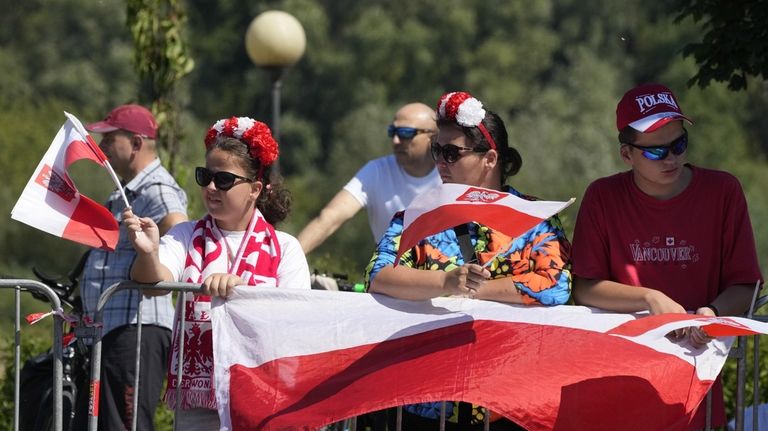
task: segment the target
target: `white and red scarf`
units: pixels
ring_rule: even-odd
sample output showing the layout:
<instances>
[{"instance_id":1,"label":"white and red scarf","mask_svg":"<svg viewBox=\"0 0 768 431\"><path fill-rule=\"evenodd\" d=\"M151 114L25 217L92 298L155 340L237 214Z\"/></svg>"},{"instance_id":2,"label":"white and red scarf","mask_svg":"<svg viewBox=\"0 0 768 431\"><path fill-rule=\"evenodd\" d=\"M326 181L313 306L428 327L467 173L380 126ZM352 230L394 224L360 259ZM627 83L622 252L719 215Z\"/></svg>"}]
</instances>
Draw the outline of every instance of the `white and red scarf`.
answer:
<instances>
[{"instance_id":1,"label":"white and red scarf","mask_svg":"<svg viewBox=\"0 0 768 431\"><path fill-rule=\"evenodd\" d=\"M226 262L228 273L239 275L247 285L256 285L266 282L276 283L277 272L281 256L281 252L274 227L265 220L259 210L255 209L252 218L235 255L230 249L225 237L209 215L196 222L189 245L182 277L183 282L200 284ZM179 339L178 335L182 305L185 314L184 333L185 340L180 395L181 409L202 408L217 409L213 376L213 357L212 328L210 320L211 296L186 293L177 303L176 315L166 393L164 398L170 409L176 406L179 363Z\"/></svg>"}]
</instances>

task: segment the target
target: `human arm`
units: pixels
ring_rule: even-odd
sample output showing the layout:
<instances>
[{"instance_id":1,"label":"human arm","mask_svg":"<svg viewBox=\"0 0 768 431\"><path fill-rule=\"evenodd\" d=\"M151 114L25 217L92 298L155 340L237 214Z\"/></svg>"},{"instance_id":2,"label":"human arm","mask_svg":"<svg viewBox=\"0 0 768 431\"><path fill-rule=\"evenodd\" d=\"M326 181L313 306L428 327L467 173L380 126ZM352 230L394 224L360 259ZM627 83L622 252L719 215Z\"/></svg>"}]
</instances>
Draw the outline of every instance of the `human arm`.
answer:
<instances>
[{"instance_id":1,"label":"human arm","mask_svg":"<svg viewBox=\"0 0 768 431\"><path fill-rule=\"evenodd\" d=\"M344 223L355 215L363 206L349 191L342 189L332 199L321 211L319 215L312 220L298 235L298 240L305 253L309 253L325 241L331 235Z\"/></svg>"},{"instance_id":2,"label":"human arm","mask_svg":"<svg viewBox=\"0 0 768 431\"><path fill-rule=\"evenodd\" d=\"M573 283L573 294L576 304L591 306L616 312L629 313L647 310L653 315L667 313L686 313L685 308L662 292L654 289L637 286L632 286L608 280L582 278L577 276Z\"/></svg>"},{"instance_id":3,"label":"human arm","mask_svg":"<svg viewBox=\"0 0 768 431\"><path fill-rule=\"evenodd\" d=\"M154 283L164 281L173 281L172 273L164 266L160 263L159 254L159 239L160 237L158 225L150 218L146 217L136 217L130 208L123 210L123 221L128 232L128 237L137 253L136 258L131 269L131 279L141 283ZM147 291L148 294L154 293L159 294L168 292L153 292Z\"/></svg>"},{"instance_id":4,"label":"human arm","mask_svg":"<svg viewBox=\"0 0 768 431\"><path fill-rule=\"evenodd\" d=\"M465 264L447 272L422 270L398 265L397 267L389 266L382 268L371 283L369 292L385 294L396 298L414 300L422 300L449 295L472 295L485 284L490 274L484 267L474 264Z\"/></svg>"},{"instance_id":5,"label":"human arm","mask_svg":"<svg viewBox=\"0 0 768 431\"><path fill-rule=\"evenodd\" d=\"M491 274L479 265L472 264L458 265L455 256L444 262L444 270L429 270L417 268L419 259L417 248L405 251L399 259L397 267L394 265L403 228L403 212L398 212L393 217L388 228L380 240L369 264L366 269L366 274L365 278L367 291L384 294L402 299L421 300L448 295L471 295Z\"/></svg>"},{"instance_id":6,"label":"human arm","mask_svg":"<svg viewBox=\"0 0 768 431\"><path fill-rule=\"evenodd\" d=\"M186 213L173 212L168 214L160 220L161 221L157 224L159 231L159 235L162 236L166 234L173 226L177 224L188 220Z\"/></svg>"},{"instance_id":7,"label":"human arm","mask_svg":"<svg viewBox=\"0 0 768 431\"><path fill-rule=\"evenodd\" d=\"M540 223L514 240L498 233L485 226L478 226L478 237L488 238L481 241L487 243L488 250L479 253L480 260L489 266L492 279L477 292L474 298L522 304L562 305L567 302L571 294L570 245L558 217L555 216ZM497 256L498 251L508 248L501 256ZM494 259L492 263L487 263L489 259Z\"/></svg>"}]
</instances>

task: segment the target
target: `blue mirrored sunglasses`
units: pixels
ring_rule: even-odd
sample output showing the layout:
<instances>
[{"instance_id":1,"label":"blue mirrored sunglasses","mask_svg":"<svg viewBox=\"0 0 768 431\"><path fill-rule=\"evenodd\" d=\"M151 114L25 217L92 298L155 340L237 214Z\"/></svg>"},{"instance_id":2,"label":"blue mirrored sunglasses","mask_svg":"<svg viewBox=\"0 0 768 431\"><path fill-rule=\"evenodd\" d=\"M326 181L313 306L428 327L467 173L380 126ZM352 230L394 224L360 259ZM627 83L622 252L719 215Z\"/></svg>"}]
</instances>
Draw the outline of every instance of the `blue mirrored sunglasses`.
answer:
<instances>
[{"instance_id":1,"label":"blue mirrored sunglasses","mask_svg":"<svg viewBox=\"0 0 768 431\"><path fill-rule=\"evenodd\" d=\"M387 133L389 138L393 138L396 134L400 140L409 140L414 138L417 134L422 133L430 133L434 132L434 130L409 127L397 127L392 124L387 127Z\"/></svg>"},{"instance_id":2,"label":"blue mirrored sunglasses","mask_svg":"<svg viewBox=\"0 0 768 431\"><path fill-rule=\"evenodd\" d=\"M626 144L632 147L641 150L644 157L650 160L656 161L665 159L669 154L670 152L675 155L681 155L686 151L688 144L688 137L687 130L683 129L684 133L669 144L654 146L641 146L629 143Z\"/></svg>"}]
</instances>

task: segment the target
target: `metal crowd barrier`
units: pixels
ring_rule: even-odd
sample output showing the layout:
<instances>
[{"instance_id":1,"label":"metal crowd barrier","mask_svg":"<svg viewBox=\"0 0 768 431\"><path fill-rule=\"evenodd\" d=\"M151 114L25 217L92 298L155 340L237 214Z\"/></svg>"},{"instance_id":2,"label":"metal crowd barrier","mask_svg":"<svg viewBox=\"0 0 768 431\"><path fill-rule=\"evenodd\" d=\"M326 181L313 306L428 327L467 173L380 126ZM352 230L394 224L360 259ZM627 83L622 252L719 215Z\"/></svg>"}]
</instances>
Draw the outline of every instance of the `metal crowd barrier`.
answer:
<instances>
[{"instance_id":1,"label":"metal crowd barrier","mask_svg":"<svg viewBox=\"0 0 768 431\"><path fill-rule=\"evenodd\" d=\"M15 292L15 315L14 372L14 431L19 430L20 384L20 355L21 340L20 317L21 310L20 301L20 291L32 291L44 295L51 304L51 311L55 312L61 310L61 303L59 298L53 290L39 281L22 279L0 279L0 288L13 288ZM52 347L53 351L53 370L52 379L53 401L53 426L55 431L61 431L63 424L62 391L63 376L62 357L63 318L58 314L54 314L53 335Z\"/></svg>"},{"instance_id":2,"label":"metal crowd barrier","mask_svg":"<svg viewBox=\"0 0 768 431\"><path fill-rule=\"evenodd\" d=\"M93 341L91 355L91 368L90 372L91 380L89 395L89 407L88 430L93 431L98 430L98 410L100 381L102 336L101 325L103 318L103 310L108 300L119 291L129 289L137 289L139 293L139 301L137 309L136 368L134 383L132 422L131 430L136 431L138 411L135 407L138 403L140 372L142 318L141 314L144 289L152 289L183 292L193 292L200 291L202 285L196 284L173 282L164 282L152 284L145 284L128 281L124 281L113 285L103 292L99 299L94 319ZM179 364L183 363L184 333L183 329L180 333L180 343ZM174 429L176 429L176 419L179 412L177 401L174 419ZM180 328L184 328L185 312L180 312L182 320ZM181 380L183 369L180 367L178 380ZM181 399L177 392L177 400ZM181 385L177 385L178 392Z\"/></svg>"},{"instance_id":3,"label":"metal crowd barrier","mask_svg":"<svg viewBox=\"0 0 768 431\"><path fill-rule=\"evenodd\" d=\"M151 284L145 284L126 281L111 286L100 296L94 321L93 345L91 355L91 378L88 431L96 431L98 427L98 400L95 388L99 388L101 361L101 326L103 309L110 297L116 292L127 289L138 289L140 294L137 318L136 373L134 385L133 402L135 407L138 399L140 372L141 332L141 302L144 296L143 289L153 289L183 292L195 292L200 290L201 286L197 284L170 282ZM747 336L737 337L736 347L732 348L729 356L737 359L737 377L735 431L744 431L746 373L747 359L746 346ZM752 430L758 430L759 380L759 336L755 334L753 357L753 401ZM54 368L54 383L58 385L58 407L57 430L61 430L61 319L55 316L59 319L54 327L54 340L59 339L57 357L58 373ZM324 428L331 431L356 431L358 418L352 417L328 426ZM446 424L446 402L442 402L439 426L440 431L444 431ZM706 398L707 407L706 430L711 430L711 395ZM396 411L396 431L402 431L402 406L397 406ZM46 286L41 283L27 280L21 282L30 282L47 290L59 308L58 297ZM184 331L179 331L180 341L179 365L183 362ZM763 296L756 301L753 310L757 310L768 303L768 296ZM768 315L753 315L751 310L747 317L762 321L768 321ZM136 431L138 410L134 407L132 419L132 431ZM489 417L487 413L484 417L484 430L488 431L490 426ZM174 431L176 427L179 409L177 404L174 414ZM185 313L181 313L181 328L184 326ZM17 367L17 390L18 388L18 365ZM179 369L179 380L183 371ZM5 280L10 283L15 280ZM0 283L1 288L6 283ZM181 388L177 386L177 391Z\"/></svg>"},{"instance_id":4,"label":"metal crowd barrier","mask_svg":"<svg viewBox=\"0 0 768 431\"><path fill-rule=\"evenodd\" d=\"M746 380L747 348L747 336L741 336L737 338L738 342L736 349L731 349L730 356L737 358L737 385L736 398L735 431L744 431L745 416L746 406L744 401ZM759 373L760 369L759 364L760 354L759 347L760 335L754 335L753 350L753 371L752 382L753 386L752 415L752 430L756 431L760 429L758 419L759 421L758 406L760 405L759 392ZM754 301L754 305L746 317L764 322L768 322L768 315L754 315L753 312L768 304L768 295L761 297Z\"/></svg>"}]
</instances>

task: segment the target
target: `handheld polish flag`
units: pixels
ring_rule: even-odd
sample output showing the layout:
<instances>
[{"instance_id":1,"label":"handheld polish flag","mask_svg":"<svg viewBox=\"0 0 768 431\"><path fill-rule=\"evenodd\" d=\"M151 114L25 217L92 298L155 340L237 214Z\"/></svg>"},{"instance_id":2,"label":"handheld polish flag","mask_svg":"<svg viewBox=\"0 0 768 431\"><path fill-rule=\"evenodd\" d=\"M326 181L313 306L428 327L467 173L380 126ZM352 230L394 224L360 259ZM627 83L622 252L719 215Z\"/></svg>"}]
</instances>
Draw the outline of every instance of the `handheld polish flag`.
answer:
<instances>
[{"instance_id":1,"label":"handheld polish flag","mask_svg":"<svg viewBox=\"0 0 768 431\"><path fill-rule=\"evenodd\" d=\"M450 184L446 183L421 194L405 209L402 234L395 262L396 266L401 255L426 237L461 224L473 221L483 224L514 238L524 233L539 223L564 209L574 202L573 198L566 202L552 201L530 201L505 192L461 184Z\"/></svg>"},{"instance_id":2,"label":"handheld polish flag","mask_svg":"<svg viewBox=\"0 0 768 431\"><path fill-rule=\"evenodd\" d=\"M67 120L56 135L23 191L11 214L12 218L42 231L83 244L112 251L118 242L119 228L116 220L109 210L85 196L80 194L67 171L71 164L79 160L90 160L105 167L122 193L119 181L104 154L76 117L66 112ZM128 206L124 193L123 198Z\"/></svg>"}]
</instances>

